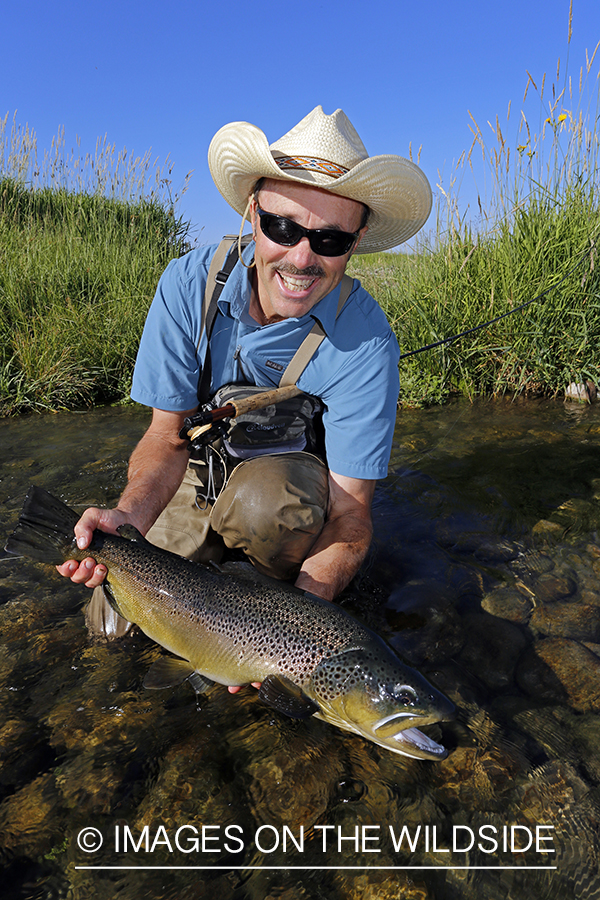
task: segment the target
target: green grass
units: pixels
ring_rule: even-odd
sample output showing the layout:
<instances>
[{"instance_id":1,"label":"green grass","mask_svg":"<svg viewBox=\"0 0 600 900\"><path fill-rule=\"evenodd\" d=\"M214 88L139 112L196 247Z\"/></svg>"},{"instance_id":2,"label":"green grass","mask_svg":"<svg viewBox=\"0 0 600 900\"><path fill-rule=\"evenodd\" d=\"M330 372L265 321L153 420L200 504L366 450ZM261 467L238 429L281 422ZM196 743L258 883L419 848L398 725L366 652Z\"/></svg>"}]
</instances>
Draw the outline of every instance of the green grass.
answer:
<instances>
[{"instance_id":1,"label":"green grass","mask_svg":"<svg viewBox=\"0 0 600 900\"><path fill-rule=\"evenodd\" d=\"M2 130L4 167L0 175L0 414L6 415L36 410L70 409L123 400L128 394L135 354L145 317L160 275L171 258L185 252L189 226L176 215L175 204L165 192L164 172L155 166L154 187L148 186L149 158L130 160L122 153L115 160L113 148L101 144L94 160L63 159L60 144L41 167L37 162L34 136L14 128L8 140L5 119Z\"/></svg>"},{"instance_id":2,"label":"green grass","mask_svg":"<svg viewBox=\"0 0 600 900\"><path fill-rule=\"evenodd\" d=\"M381 302L405 355L505 314L543 293L543 297L522 310L472 334L400 360L401 402L412 405L442 402L453 394L561 393L571 381L600 381L600 230L598 124L600 114L596 53L583 65L575 91L566 71L546 89L544 77L539 88L529 76L524 95L538 120L535 130L522 112L510 141L510 110L506 126L496 120L487 139L473 119L473 144L459 161L446 188L440 182L433 229L408 252L353 257L349 271ZM71 409L126 400L144 319L159 278L169 260L186 251L190 225L176 215L177 197L171 198L171 163L160 168L148 158L119 154L105 141L85 160L66 152L61 134L40 162L34 133L3 121L0 131L0 415L39 410ZM485 180L486 190L479 193L480 221L470 225L461 209L460 188L472 171Z\"/></svg>"},{"instance_id":3,"label":"green grass","mask_svg":"<svg viewBox=\"0 0 600 900\"><path fill-rule=\"evenodd\" d=\"M594 54L580 73L578 98L573 97L570 78L564 77L564 89L551 85L552 102L545 108L543 83L537 97L542 112L539 133L535 135L522 113L516 146L512 152L497 120L492 132L493 142L488 145L475 122L472 149L462 157L450 183L463 184L474 153L480 151L491 194L482 208L482 222L476 233L458 212L460 196L449 192L438 207L435 232L411 254L380 254L376 257L353 257L351 271L378 298L395 330L404 354L453 335L509 312L546 291L545 297L499 322L449 344L404 359L400 362L402 399L408 403L439 402L455 392L468 395L515 393L558 394L572 381L600 381L600 263L596 252L600 240L598 96L598 74L593 71ZM537 90L530 80L525 91Z\"/></svg>"}]
</instances>

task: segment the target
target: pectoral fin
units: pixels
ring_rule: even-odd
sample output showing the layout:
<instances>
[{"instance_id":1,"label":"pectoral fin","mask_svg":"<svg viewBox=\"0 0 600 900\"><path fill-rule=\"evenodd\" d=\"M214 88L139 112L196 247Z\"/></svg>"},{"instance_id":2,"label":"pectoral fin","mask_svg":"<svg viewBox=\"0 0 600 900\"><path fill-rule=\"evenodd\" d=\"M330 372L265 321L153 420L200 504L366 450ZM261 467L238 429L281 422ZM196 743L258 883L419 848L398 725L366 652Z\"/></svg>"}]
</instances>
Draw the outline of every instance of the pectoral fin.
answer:
<instances>
[{"instance_id":1,"label":"pectoral fin","mask_svg":"<svg viewBox=\"0 0 600 900\"><path fill-rule=\"evenodd\" d=\"M208 678L199 674L198 672L194 672L188 679L188 683L193 687L194 691L198 694L203 693L215 684L215 682Z\"/></svg>"},{"instance_id":2,"label":"pectoral fin","mask_svg":"<svg viewBox=\"0 0 600 900\"><path fill-rule=\"evenodd\" d=\"M150 666L143 682L144 687L151 690L162 689L176 686L188 680L197 693L202 693L215 683L196 672L191 663L185 660L168 657L162 657Z\"/></svg>"},{"instance_id":3,"label":"pectoral fin","mask_svg":"<svg viewBox=\"0 0 600 900\"><path fill-rule=\"evenodd\" d=\"M259 698L267 705L290 717L300 719L307 718L319 711L319 706L306 695L298 686L285 676L277 675L269 675L262 682L259 692Z\"/></svg>"}]
</instances>

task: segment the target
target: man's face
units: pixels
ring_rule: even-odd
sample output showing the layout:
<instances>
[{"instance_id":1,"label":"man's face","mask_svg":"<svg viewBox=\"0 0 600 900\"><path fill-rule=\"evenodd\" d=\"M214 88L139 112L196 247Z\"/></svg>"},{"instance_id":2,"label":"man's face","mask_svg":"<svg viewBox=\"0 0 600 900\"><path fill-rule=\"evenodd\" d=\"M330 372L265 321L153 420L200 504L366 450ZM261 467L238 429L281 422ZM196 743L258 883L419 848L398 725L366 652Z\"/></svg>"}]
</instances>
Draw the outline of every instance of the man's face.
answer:
<instances>
[{"instance_id":1,"label":"man's face","mask_svg":"<svg viewBox=\"0 0 600 900\"><path fill-rule=\"evenodd\" d=\"M250 209L250 215L255 241L256 280L250 312L261 324L286 318L302 316L340 283L352 251L338 257L319 256L312 251L307 237L303 237L294 247L287 247L274 243L261 231L256 201L253 197ZM364 207L358 202L331 194L318 188L268 178L261 189L258 197L261 210L288 218L308 229L333 229L351 233L358 232ZM366 231L366 227L361 230L358 241Z\"/></svg>"}]
</instances>

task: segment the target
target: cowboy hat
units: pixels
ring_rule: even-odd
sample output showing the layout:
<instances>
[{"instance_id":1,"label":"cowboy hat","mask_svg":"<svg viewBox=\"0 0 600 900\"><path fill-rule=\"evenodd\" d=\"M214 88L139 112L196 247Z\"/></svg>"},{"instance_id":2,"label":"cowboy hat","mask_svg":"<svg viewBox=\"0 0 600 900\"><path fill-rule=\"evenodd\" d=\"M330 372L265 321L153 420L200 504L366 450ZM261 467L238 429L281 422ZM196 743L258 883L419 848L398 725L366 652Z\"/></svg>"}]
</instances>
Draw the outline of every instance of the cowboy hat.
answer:
<instances>
[{"instance_id":1,"label":"cowboy hat","mask_svg":"<svg viewBox=\"0 0 600 900\"><path fill-rule=\"evenodd\" d=\"M318 105L289 132L269 146L265 135L258 127L246 122L233 122L222 127L212 139L208 153L209 168L215 184L226 201L242 216L245 212L249 196L258 180L263 177L303 183L366 204L371 210L368 230L357 248L356 253L366 253L389 249L409 239L423 226L431 211L432 197L429 182L419 167L403 157L392 155L369 156L354 127L341 109L327 116Z\"/></svg>"}]
</instances>

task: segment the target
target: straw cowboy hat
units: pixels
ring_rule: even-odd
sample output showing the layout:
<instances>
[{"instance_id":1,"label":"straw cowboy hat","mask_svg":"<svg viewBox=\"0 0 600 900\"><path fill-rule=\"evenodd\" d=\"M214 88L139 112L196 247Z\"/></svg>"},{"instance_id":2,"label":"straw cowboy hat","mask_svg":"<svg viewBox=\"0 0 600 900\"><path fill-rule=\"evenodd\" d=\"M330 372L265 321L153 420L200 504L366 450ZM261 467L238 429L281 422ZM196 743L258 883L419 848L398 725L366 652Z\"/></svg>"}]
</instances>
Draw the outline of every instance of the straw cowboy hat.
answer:
<instances>
[{"instance_id":1,"label":"straw cowboy hat","mask_svg":"<svg viewBox=\"0 0 600 900\"><path fill-rule=\"evenodd\" d=\"M429 216L432 200L430 185L420 168L405 158L394 155L369 156L354 127L341 109L327 116L318 105L289 132L269 146L265 135L258 127L246 122L233 122L222 127L213 138L209 147L208 160L212 177L222 196L240 215L244 214L249 196L259 178L265 177L307 184L366 204L371 210L368 230L355 252L365 253L389 249L407 240L421 228Z\"/></svg>"}]
</instances>

